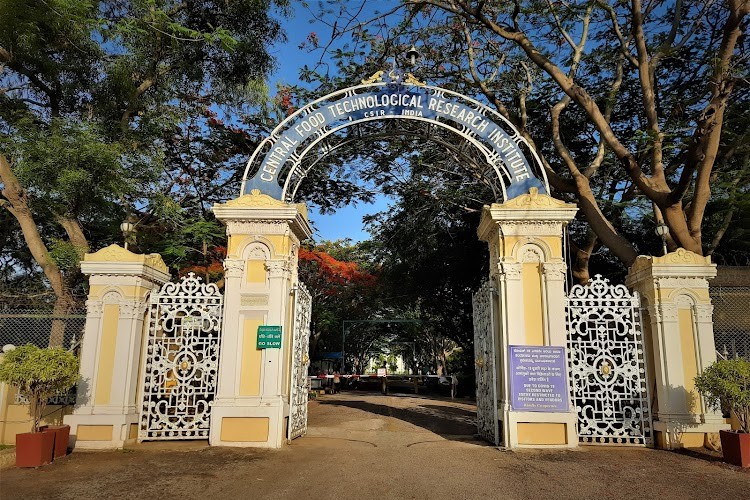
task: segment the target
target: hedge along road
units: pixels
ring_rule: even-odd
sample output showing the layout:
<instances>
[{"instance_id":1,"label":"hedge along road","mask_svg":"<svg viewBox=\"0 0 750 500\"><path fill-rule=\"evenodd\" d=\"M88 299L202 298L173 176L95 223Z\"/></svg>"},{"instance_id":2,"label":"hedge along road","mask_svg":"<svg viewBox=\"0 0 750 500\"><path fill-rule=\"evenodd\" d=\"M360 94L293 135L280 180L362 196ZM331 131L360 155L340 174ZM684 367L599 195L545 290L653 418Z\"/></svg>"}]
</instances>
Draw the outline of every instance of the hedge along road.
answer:
<instances>
[{"instance_id":1,"label":"hedge along road","mask_svg":"<svg viewBox=\"0 0 750 500\"><path fill-rule=\"evenodd\" d=\"M101 452L78 452L39 470L4 470L0 482L1 499L162 498L342 498L472 499L477 498L594 498L697 498L745 499L750 489L750 473L715 461L673 452L636 448L583 447L573 451L548 450L500 451L475 440L472 420L475 408L470 403L437 398L346 392L322 397L310 403L309 434L279 451L208 447L201 443L148 443L123 451Z\"/></svg>"}]
</instances>

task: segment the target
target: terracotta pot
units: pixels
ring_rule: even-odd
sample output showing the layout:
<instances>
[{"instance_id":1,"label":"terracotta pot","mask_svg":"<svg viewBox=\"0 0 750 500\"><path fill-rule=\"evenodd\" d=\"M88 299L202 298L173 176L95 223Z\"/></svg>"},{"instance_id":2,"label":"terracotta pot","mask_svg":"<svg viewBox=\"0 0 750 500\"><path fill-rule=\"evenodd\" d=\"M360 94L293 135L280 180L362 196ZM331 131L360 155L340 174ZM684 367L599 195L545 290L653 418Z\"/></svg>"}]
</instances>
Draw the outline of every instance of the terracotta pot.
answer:
<instances>
[{"instance_id":1,"label":"terracotta pot","mask_svg":"<svg viewBox=\"0 0 750 500\"><path fill-rule=\"evenodd\" d=\"M52 462L53 457L54 433L48 432L38 432L34 433L21 433L16 435L16 467L38 467Z\"/></svg>"},{"instance_id":2,"label":"terracotta pot","mask_svg":"<svg viewBox=\"0 0 750 500\"><path fill-rule=\"evenodd\" d=\"M727 463L741 467L746 468L750 467L750 433L746 433L735 431L728 431L720 430L720 436L724 460Z\"/></svg>"},{"instance_id":3,"label":"terracotta pot","mask_svg":"<svg viewBox=\"0 0 750 500\"><path fill-rule=\"evenodd\" d=\"M67 453L69 441L70 427L69 425L49 425L40 427L41 432L49 432L54 434L54 459L65 457Z\"/></svg>"}]
</instances>

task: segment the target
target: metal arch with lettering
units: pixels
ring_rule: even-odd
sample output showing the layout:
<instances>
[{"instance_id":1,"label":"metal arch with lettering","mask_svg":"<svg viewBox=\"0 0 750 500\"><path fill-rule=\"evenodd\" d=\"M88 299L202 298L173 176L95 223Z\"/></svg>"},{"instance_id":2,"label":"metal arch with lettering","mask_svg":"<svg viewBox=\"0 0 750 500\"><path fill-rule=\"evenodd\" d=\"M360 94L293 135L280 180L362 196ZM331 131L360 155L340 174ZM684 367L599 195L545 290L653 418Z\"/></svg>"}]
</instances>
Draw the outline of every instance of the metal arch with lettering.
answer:
<instances>
[{"instance_id":1,"label":"metal arch with lettering","mask_svg":"<svg viewBox=\"0 0 750 500\"><path fill-rule=\"evenodd\" d=\"M531 187L536 187L542 193L549 193L547 178L538 156L510 122L499 114L476 100L449 90L422 84L411 76L391 72L386 75L375 75L361 85L336 91L306 105L279 124L257 148L248 162L243 177L241 195L257 188L263 193L284 201L292 201L298 186L307 173L302 167L302 160L309 154L327 150L321 143L328 137L345 128L370 121L396 119L415 120L447 129L461 137L479 151L498 176L506 200L528 192ZM520 145L525 145L535 161L530 164ZM282 185L278 180L281 174L287 175ZM254 177L247 178L252 170Z\"/></svg>"}]
</instances>

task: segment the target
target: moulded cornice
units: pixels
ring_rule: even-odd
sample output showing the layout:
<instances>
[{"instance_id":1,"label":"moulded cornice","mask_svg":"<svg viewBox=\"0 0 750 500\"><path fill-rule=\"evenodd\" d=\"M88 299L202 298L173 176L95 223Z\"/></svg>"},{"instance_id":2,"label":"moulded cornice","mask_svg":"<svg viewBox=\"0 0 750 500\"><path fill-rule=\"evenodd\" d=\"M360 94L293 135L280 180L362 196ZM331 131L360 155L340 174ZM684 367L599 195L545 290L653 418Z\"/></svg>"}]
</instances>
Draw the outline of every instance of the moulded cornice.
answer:
<instances>
[{"instance_id":1,"label":"moulded cornice","mask_svg":"<svg viewBox=\"0 0 750 500\"><path fill-rule=\"evenodd\" d=\"M562 225L566 224L574 218L578 210L577 205L567 203L544 194L540 194L536 188L531 188L529 193L517 197L500 204L484 205L478 230L479 237L485 242L494 237L497 230L501 227L504 234L521 235L555 235L560 233Z\"/></svg>"},{"instance_id":2,"label":"moulded cornice","mask_svg":"<svg viewBox=\"0 0 750 500\"><path fill-rule=\"evenodd\" d=\"M531 187L529 193L523 194L499 204L493 204L493 208L496 205L500 208L514 210L542 209L559 208L574 208L577 210L576 206L557 199L545 194L540 194L537 187Z\"/></svg>"},{"instance_id":3,"label":"moulded cornice","mask_svg":"<svg viewBox=\"0 0 750 500\"><path fill-rule=\"evenodd\" d=\"M112 244L93 253L88 253L84 255L83 262L127 262L138 263L164 273L168 273L168 268L160 255L156 253L148 254L136 254L116 244Z\"/></svg>"},{"instance_id":4,"label":"moulded cornice","mask_svg":"<svg viewBox=\"0 0 750 500\"><path fill-rule=\"evenodd\" d=\"M246 194L238 198L222 204L215 204L212 209L218 220L225 224L229 222L261 222L268 223L278 221L286 221L294 233L301 240L307 239L313 234L307 216L307 209L305 203L289 204L261 193L256 189L250 194Z\"/></svg>"},{"instance_id":5,"label":"moulded cornice","mask_svg":"<svg viewBox=\"0 0 750 500\"><path fill-rule=\"evenodd\" d=\"M698 278L711 279L717 275L716 264L711 263L710 257L702 256L681 248L662 256L639 256L630 268L626 281L627 285L634 284L644 280L660 278Z\"/></svg>"},{"instance_id":6,"label":"moulded cornice","mask_svg":"<svg viewBox=\"0 0 750 500\"><path fill-rule=\"evenodd\" d=\"M573 219L578 210L576 205L567 203L544 194L540 194L536 188L531 188L529 193L516 197L501 204L494 204L483 207L480 229L486 231L489 221L504 223L511 222L518 225L522 225L538 223L566 223Z\"/></svg>"},{"instance_id":7,"label":"moulded cornice","mask_svg":"<svg viewBox=\"0 0 750 500\"><path fill-rule=\"evenodd\" d=\"M160 284L169 281L171 277L167 267L159 254L136 254L114 244L96 252L85 255L81 265L81 271L87 275L130 276L140 277L152 282Z\"/></svg>"},{"instance_id":8,"label":"moulded cornice","mask_svg":"<svg viewBox=\"0 0 750 500\"><path fill-rule=\"evenodd\" d=\"M250 193L242 195L235 199L230 200L224 203L224 206L231 207L255 208L260 207L286 207L289 205L283 201L274 198L266 194L261 193L260 189L253 189Z\"/></svg>"}]
</instances>

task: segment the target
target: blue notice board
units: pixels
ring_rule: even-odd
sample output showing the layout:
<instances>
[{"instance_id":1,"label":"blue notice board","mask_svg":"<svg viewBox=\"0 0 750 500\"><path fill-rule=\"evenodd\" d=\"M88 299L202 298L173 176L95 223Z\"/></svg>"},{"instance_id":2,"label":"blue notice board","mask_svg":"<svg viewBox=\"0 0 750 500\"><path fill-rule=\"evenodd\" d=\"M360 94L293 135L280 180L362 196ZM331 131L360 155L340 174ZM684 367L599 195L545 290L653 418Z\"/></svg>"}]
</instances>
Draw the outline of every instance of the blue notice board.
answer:
<instances>
[{"instance_id":1,"label":"blue notice board","mask_svg":"<svg viewBox=\"0 0 750 500\"><path fill-rule=\"evenodd\" d=\"M513 410L522 411L551 412L566 412L569 408L569 390L567 380L567 369L565 347L516 345L509 348L512 406Z\"/></svg>"}]
</instances>

